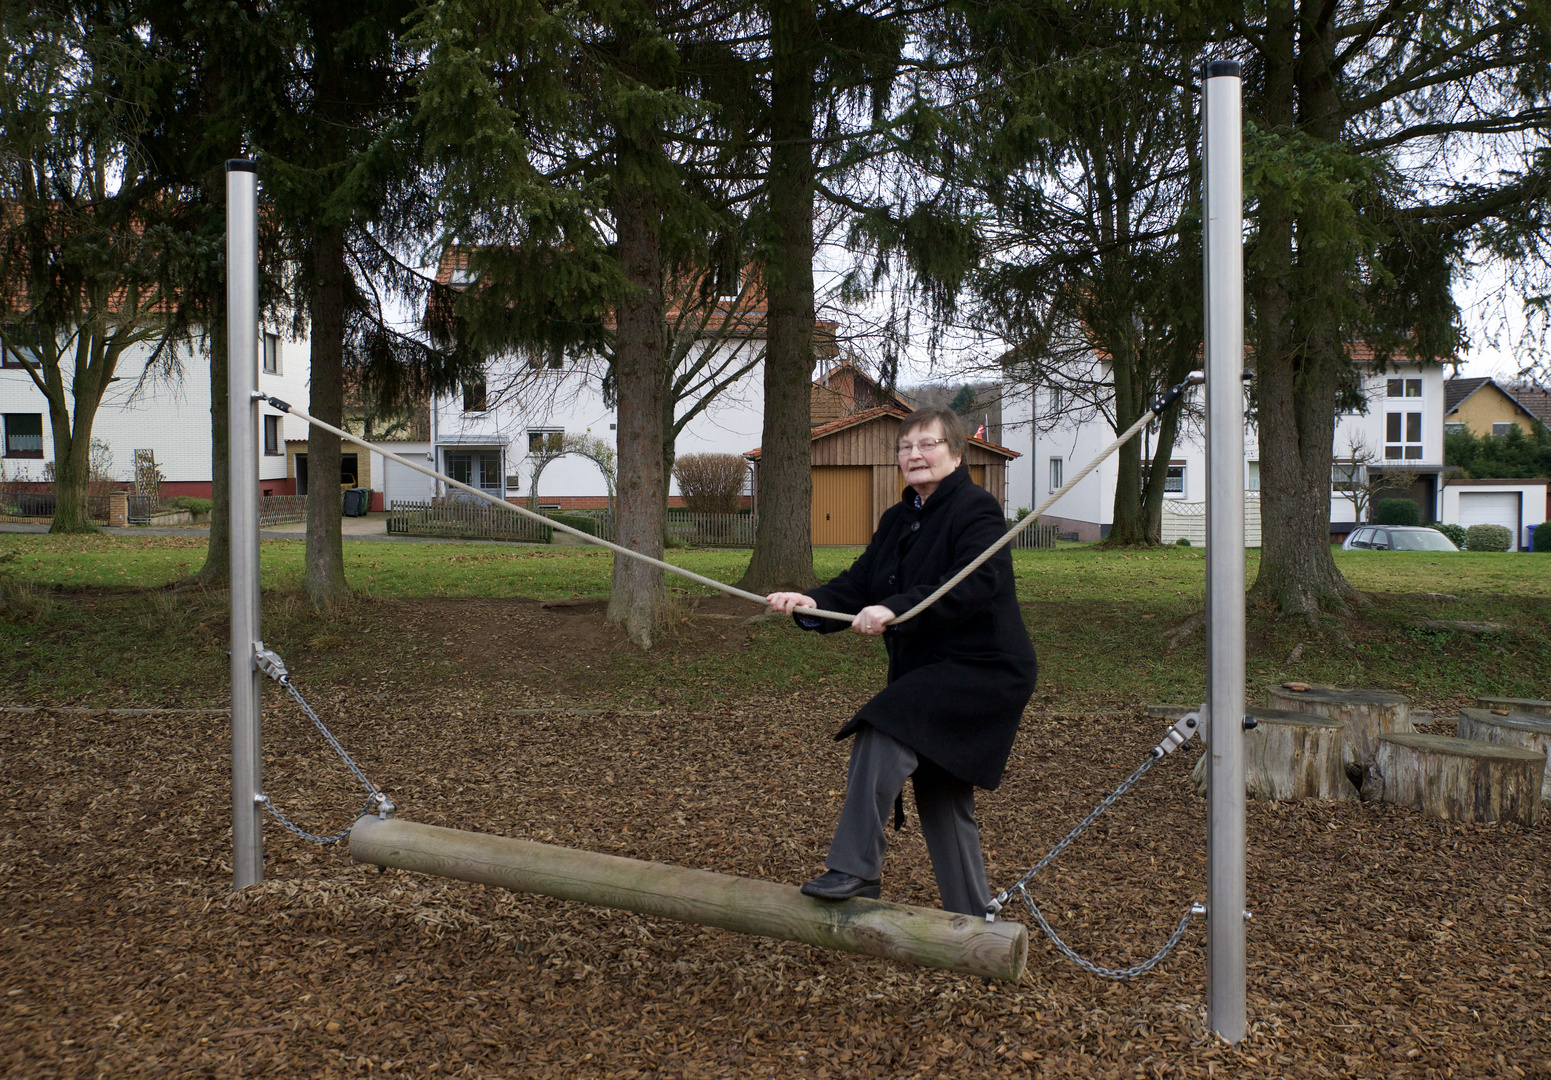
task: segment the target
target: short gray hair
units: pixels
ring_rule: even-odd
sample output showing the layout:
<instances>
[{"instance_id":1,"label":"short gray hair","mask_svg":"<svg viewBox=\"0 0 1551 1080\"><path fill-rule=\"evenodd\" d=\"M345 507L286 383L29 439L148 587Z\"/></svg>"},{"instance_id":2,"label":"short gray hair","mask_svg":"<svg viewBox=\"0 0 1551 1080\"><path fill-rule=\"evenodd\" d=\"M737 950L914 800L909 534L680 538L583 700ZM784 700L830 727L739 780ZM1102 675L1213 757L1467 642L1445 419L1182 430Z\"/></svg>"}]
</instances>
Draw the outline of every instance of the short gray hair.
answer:
<instances>
[{"instance_id":1,"label":"short gray hair","mask_svg":"<svg viewBox=\"0 0 1551 1080\"><path fill-rule=\"evenodd\" d=\"M896 438L896 443L915 429L929 425L934 421L940 423L951 454L956 457L963 457L967 443L967 436L961 421L957 414L946 408L922 408L901 419Z\"/></svg>"}]
</instances>

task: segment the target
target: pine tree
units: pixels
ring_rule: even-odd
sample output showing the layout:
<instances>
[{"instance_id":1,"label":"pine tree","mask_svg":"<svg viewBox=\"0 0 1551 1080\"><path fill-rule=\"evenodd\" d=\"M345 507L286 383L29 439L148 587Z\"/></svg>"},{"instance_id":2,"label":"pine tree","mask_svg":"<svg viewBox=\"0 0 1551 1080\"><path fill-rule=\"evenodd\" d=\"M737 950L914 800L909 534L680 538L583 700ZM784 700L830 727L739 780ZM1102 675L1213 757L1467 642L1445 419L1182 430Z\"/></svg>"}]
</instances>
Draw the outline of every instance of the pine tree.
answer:
<instances>
[{"instance_id":1,"label":"pine tree","mask_svg":"<svg viewBox=\"0 0 1551 1080\"><path fill-rule=\"evenodd\" d=\"M1259 433L1263 516L1268 523L1254 594L1283 612L1308 618L1362 599L1333 564L1328 532L1334 428L1338 405L1353 398L1359 373L1349 358L1352 343L1367 342L1384 358L1401 353L1422 362L1452 358L1462 340L1451 286L1470 249L1516 231L1533 233L1543 216L1548 192L1545 133L1551 122L1545 12L1539 3L1500 2L1439 6L1418 0L1373 5L1276 0L1234 22L1226 38L1246 42L1246 187L1254 230L1246 255L1246 298L1252 320L1248 332L1255 368L1254 401Z\"/></svg>"}]
</instances>

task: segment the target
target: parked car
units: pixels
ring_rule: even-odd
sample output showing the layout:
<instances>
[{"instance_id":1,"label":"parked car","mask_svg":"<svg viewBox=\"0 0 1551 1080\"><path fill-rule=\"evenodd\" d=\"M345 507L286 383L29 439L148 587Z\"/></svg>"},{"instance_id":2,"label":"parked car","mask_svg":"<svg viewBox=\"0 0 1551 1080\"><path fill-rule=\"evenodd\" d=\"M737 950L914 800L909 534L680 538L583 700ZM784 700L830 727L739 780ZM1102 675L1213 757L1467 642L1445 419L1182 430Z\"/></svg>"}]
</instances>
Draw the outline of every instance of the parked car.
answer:
<instances>
[{"instance_id":1,"label":"parked car","mask_svg":"<svg viewBox=\"0 0 1551 1080\"><path fill-rule=\"evenodd\" d=\"M1350 533L1342 545L1342 550L1380 550L1444 552L1460 550L1442 533L1429 527L1415 526L1362 526Z\"/></svg>"}]
</instances>

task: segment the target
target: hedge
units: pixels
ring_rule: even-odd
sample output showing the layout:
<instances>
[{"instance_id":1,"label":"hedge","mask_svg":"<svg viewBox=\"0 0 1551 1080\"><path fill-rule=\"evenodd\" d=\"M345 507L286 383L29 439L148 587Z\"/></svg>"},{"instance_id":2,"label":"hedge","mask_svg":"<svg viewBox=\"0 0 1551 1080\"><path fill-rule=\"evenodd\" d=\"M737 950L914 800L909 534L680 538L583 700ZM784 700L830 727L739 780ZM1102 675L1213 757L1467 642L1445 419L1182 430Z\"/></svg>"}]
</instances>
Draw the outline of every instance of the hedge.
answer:
<instances>
[{"instance_id":1,"label":"hedge","mask_svg":"<svg viewBox=\"0 0 1551 1080\"><path fill-rule=\"evenodd\" d=\"M1512 534L1506 526L1493 524L1479 524L1470 526L1466 533L1467 549L1474 552L1505 552L1512 546Z\"/></svg>"},{"instance_id":2,"label":"hedge","mask_svg":"<svg viewBox=\"0 0 1551 1080\"><path fill-rule=\"evenodd\" d=\"M1373 520L1373 524L1384 525L1411 526L1419 525L1420 520L1420 508L1414 500L1404 498L1382 499L1377 504L1376 511Z\"/></svg>"},{"instance_id":3,"label":"hedge","mask_svg":"<svg viewBox=\"0 0 1551 1080\"><path fill-rule=\"evenodd\" d=\"M1458 524L1435 522L1430 527L1446 536L1458 548L1464 550L1466 546L1466 529Z\"/></svg>"}]
</instances>

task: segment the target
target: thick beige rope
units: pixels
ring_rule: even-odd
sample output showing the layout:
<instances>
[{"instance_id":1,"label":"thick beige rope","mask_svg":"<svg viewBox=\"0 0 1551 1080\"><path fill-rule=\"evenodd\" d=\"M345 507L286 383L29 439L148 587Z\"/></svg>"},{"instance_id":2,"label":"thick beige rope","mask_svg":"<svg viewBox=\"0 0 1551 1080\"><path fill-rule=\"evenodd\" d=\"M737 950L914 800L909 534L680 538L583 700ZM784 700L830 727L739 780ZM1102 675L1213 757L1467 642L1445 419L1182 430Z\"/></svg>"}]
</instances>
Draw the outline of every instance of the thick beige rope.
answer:
<instances>
[{"instance_id":1,"label":"thick beige rope","mask_svg":"<svg viewBox=\"0 0 1551 1080\"><path fill-rule=\"evenodd\" d=\"M764 604L765 598L646 555L585 532L451 478L427 466L401 456L309 415L301 408L262 393L257 396L268 404L349 442L490 503L619 554L632 558L730 595ZM1173 387L1138 420L1032 512L946 582L906 612L893 618L887 625L899 625L919 615L966 578L1037 520L1054 504L1175 401L1189 385L1203 381L1200 373L1193 373L1184 381ZM799 606L793 613L852 623L855 615Z\"/></svg>"}]
</instances>

